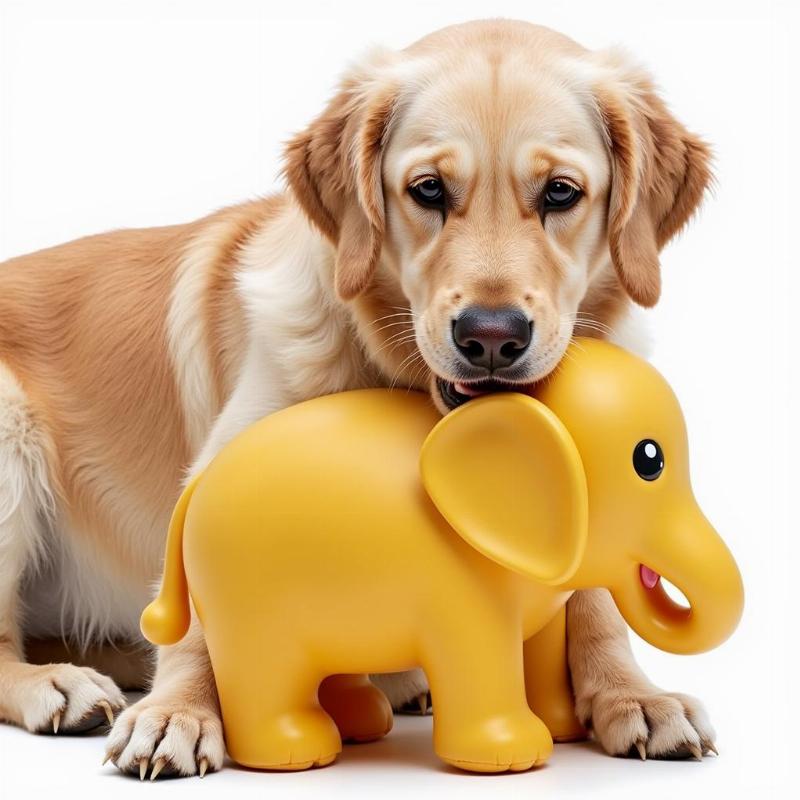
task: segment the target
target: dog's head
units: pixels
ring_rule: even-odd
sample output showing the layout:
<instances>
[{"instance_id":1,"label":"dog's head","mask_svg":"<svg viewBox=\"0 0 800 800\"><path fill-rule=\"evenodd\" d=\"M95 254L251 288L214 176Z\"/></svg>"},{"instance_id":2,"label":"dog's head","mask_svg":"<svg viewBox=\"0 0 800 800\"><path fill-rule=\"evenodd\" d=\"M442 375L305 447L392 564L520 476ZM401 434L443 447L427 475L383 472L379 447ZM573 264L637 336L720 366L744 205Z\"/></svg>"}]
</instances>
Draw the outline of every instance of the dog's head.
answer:
<instances>
[{"instance_id":1,"label":"dog's head","mask_svg":"<svg viewBox=\"0 0 800 800\"><path fill-rule=\"evenodd\" d=\"M286 172L292 191L312 221L337 248L333 280L339 297L350 302L369 353L388 378L406 385L428 384L440 408L452 408L477 393L534 382L549 373L561 359L577 324L590 331L610 322L628 297L642 306L652 306L660 295L659 249L690 219L710 179L708 147L676 121L656 94L648 77L616 52L590 53L558 33L521 22L478 22L449 28L427 37L399 53L380 51L352 70L323 114L288 144Z\"/></svg>"}]
</instances>

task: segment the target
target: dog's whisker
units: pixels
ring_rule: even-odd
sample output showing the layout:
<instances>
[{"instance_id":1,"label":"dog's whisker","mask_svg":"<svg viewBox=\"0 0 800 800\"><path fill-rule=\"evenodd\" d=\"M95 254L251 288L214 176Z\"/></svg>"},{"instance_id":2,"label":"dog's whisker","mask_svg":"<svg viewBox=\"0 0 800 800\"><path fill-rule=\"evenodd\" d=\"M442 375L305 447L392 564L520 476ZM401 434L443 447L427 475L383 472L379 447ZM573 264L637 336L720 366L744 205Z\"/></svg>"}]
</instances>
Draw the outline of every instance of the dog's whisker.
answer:
<instances>
[{"instance_id":1,"label":"dog's whisker","mask_svg":"<svg viewBox=\"0 0 800 800\"><path fill-rule=\"evenodd\" d=\"M428 367L427 363L423 359L422 363L417 369L413 375L409 383L408 391L411 391L414 387L420 375L423 374Z\"/></svg>"},{"instance_id":2,"label":"dog's whisker","mask_svg":"<svg viewBox=\"0 0 800 800\"><path fill-rule=\"evenodd\" d=\"M605 327L609 327L600 320L595 318L579 315L562 315L562 319L585 323L586 324L592 324L599 325Z\"/></svg>"},{"instance_id":3,"label":"dog's whisker","mask_svg":"<svg viewBox=\"0 0 800 800\"><path fill-rule=\"evenodd\" d=\"M401 318L406 319L413 319L412 315L405 313L395 313L393 314L388 314L371 321L369 324L373 325L385 320Z\"/></svg>"},{"instance_id":4,"label":"dog's whisker","mask_svg":"<svg viewBox=\"0 0 800 800\"><path fill-rule=\"evenodd\" d=\"M403 360L395 371L395 373L389 387L390 389L394 389L397 381L401 376L402 372L409 370L416 365L416 359L422 359L421 353L417 350L408 356Z\"/></svg>"},{"instance_id":5,"label":"dog's whisker","mask_svg":"<svg viewBox=\"0 0 800 800\"><path fill-rule=\"evenodd\" d=\"M572 346L581 351L585 353L585 349L581 343L572 336L570 340ZM575 358L567 349L564 354L565 356L571 358Z\"/></svg>"},{"instance_id":6,"label":"dog's whisker","mask_svg":"<svg viewBox=\"0 0 800 800\"><path fill-rule=\"evenodd\" d=\"M596 331L610 336L614 336L615 332L613 328L589 313L580 311L576 312L565 312L560 315L563 321L571 323L575 327Z\"/></svg>"},{"instance_id":7,"label":"dog's whisker","mask_svg":"<svg viewBox=\"0 0 800 800\"><path fill-rule=\"evenodd\" d=\"M377 318L378 320L383 319L394 316L413 316L412 312L408 310L400 310L393 313L382 316L384 317Z\"/></svg>"},{"instance_id":8,"label":"dog's whisker","mask_svg":"<svg viewBox=\"0 0 800 800\"><path fill-rule=\"evenodd\" d=\"M388 348L388 354L392 353L403 345L414 342L416 338L414 333L403 338L392 341L388 341L375 351L375 356Z\"/></svg>"},{"instance_id":9,"label":"dog's whisker","mask_svg":"<svg viewBox=\"0 0 800 800\"><path fill-rule=\"evenodd\" d=\"M402 323L404 327L397 331L392 332L385 335L388 340L402 336L407 335L414 335L415 332L414 327L408 324ZM385 329L383 328L375 332L376 334Z\"/></svg>"},{"instance_id":10,"label":"dog's whisker","mask_svg":"<svg viewBox=\"0 0 800 800\"><path fill-rule=\"evenodd\" d=\"M576 328L581 328L600 332L605 333L613 333L612 329L606 326L601 326L586 322L578 321L574 324Z\"/></svg>"},{"instance_id":11,"label":"dog's whisker","mask_svg":"<svg viewBox=\"0 0 800 800\"><path fill-rule=\"evenodd\" d=\"M414 332L402 331L390 338L385 342L384 346L389 345L395 345L401 342L411 341L415 340L416 336Z\"/></svg>"},{"instance_id":12,"label":"dog's whisker","mask_svg":"<svg viewBox=\"0 0 800 800\"><path fill-rule=\"evenodd\" d=\"M400 349L407 345L412 345L412 342L400 342L389 349L383 354L387 357L393 356L397 357L404 352ZM376 350L375 356L381 354ZM406 356L411 355L409 352Z\"/></svg>"},{"instance_id":13,"label":"dog's whisker","mask_svg":"<svg viewBox=\"0 0 800 800\"><path fill-rule=\"evenodd\" d=\"M576 325L581 326L597 328L610 331L612 328L604 323L598 321L579 318L561 318L566 322Z\"/></svg>"},{"instance_id":14,"label":"dog's whisker","mask_svg":"<svg viewBox=\"0 0 800 800\"><path fill-rule=\"evenodd\" d=\"M398 340L387 345L388 354L394 353L404 346L409 345L415 345L415 338L414 336L404 339Z\"/></svg>"},{"instance_id":15,"label":"dog's whisker","mask_svg":"<svg viewBox=\"0 0 800 800\"><path fill-rule=\"evenodd\" d=\"M383 321L400 317L406 317L410 321L414 319L411 315L407 314L397 313L395 314L390 314L376 319L368 323L368 327L372 327Z\"/></svg>"},{"instance_id":16,"label":"dog's whisker","mask_svg":"<svg viewBox=\"0 0 800 800\"><path fill-rule=\"evenodd\" d=\"M391 340L391 339L407 335L414 335L414 328L406 325L397 331L387 331L382 338L386 340ZM380 333L386 329L382 329L375 332L376 335Z\"/></svg>"},{"instance_id":17,"label":"dog's whisker","mask_svg":"<svg viewBox=\"0 0 800 800\"><path fill-rule=\"evenodd\" d=\"M416 366L418 361L424 361L424 360L420 352L417 349L410 354L401 362L396 371L396 377L399 377L399 373L402 372L408 373L409 370Z\"/></svg>"},{"instance_id":18,"label":"dog's whisker","mask_svg":"<svg viewBox=\"0 0 800 800\"><path fill-rule=\"evenodd\" d=\"M604 336L614 336L615 332L614 329L607 326L579 320L575 320L571 322L568 320L564 320L572 325L573 331L582 331L598 333Z\"/></svg>"},{"instance_id":19,"label":"dog's whisker","mask_svg":"<svg viewBox=\"0 0 800 800\"><path fill-rule=\"evenodd\" d=\"M395 321L387 324L373 331L369 332L373 334L377 334L392 327L401 326L410 327L412 323L405 321Z\"/></svg>"},{"instance_id":20,"label":"dog's whisker","mask_svg":"<svg viewBox=\"0 0 800 800\"><path fill-rule=\"evenodd\" d=\"M562 312L560 316L567 317L576 317L588 319L594 319L600 321L598 316L590 312L582 311L578 310L573 312Z\"/></svg>"},{"instance_id":21,"label":"dog's whisker","mask_svg":"<svg viewBox=\"0 0 800 800\"><path fill-rule=\"evenodd\" d=\"M403 359L395 370L392 384L399 374L405 367L407 363L421 356L418 351L414 351L408 355Z\"/></svg>"}]
</instances>

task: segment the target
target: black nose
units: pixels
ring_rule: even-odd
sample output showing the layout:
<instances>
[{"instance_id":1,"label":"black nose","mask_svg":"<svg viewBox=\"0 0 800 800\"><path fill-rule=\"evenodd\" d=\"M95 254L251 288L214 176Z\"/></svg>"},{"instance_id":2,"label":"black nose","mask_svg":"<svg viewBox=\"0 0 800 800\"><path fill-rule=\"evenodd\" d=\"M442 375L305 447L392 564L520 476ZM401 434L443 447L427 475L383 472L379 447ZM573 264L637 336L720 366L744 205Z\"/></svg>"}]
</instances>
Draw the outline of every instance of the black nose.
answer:
<instances>
[{"instance_id":1,"label":"black nose","mask_svg":"<svg viewBox=\"0 0 800 800\"><path fill-rule=\"evenodd\" d=\"M531 341L533 325L522 311L514 308L505 308L493 309L477 306L466 308L453 322L453 336L458 350L472 365L486 368L491 371L512 365L526 350Z\"/></svg>"}]
</instances>

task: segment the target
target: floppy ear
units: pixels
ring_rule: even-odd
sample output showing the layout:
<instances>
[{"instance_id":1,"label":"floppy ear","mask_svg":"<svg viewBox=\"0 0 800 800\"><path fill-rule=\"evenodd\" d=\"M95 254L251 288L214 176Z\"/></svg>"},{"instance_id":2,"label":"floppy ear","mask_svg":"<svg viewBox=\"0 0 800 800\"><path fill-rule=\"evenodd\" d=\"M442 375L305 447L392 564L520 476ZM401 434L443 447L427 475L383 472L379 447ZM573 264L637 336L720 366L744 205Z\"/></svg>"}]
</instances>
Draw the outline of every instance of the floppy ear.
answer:
<instances>
[{"instance_id":1,"label":"floppy ear","mask_svg":"<svg viewBox=\"0 0 800 800\"><path fill-rule=\"evenodd\" d=\"M386 60L386 54L376 56L344 80L338 93L319 117L288 143L285 153L285 174L295 196L310 219L336 247L335 284L338 294L344 299L351 299L366 289L372 278L380 256L385 225L381 167L382 150L387 139L397 95L396 85L387 79L381 80L381 59Z\"/></svg>"},{"instance_id":2,"label":"floppy ear","mask_svg":"<svg viewBox=\"0 0 800 800\"><path fill-rule=\"evenodd\" d=\"M601 62L602 76L595 86L594 95L611 155L612 181L608 213L608 228L611 257L620 281L631 298L641 306L652 307L659 298L661 286L659 251L687 222L699 205L712 177L710 166L710 148L703 140L688 131L668 110L645 73L628 65L624 56L614 50L592 55Z\"/></svg>"},{"instance_id":3,"label":"floppy ear","mask_svg":"<svg viewBox=\"0 0 800 800\"><path fill-rule=\"evenodd\" d=\"M587 539L588 499L584 470L576 445L560 420L543 403L522 394L496 394L473 400L443 418L426 438L421 455L421 471L424 488L441 514L466 541L491 559L512 570L545 583L558 584L567 581L581 563Z\"/></svg>"}]
</instances>

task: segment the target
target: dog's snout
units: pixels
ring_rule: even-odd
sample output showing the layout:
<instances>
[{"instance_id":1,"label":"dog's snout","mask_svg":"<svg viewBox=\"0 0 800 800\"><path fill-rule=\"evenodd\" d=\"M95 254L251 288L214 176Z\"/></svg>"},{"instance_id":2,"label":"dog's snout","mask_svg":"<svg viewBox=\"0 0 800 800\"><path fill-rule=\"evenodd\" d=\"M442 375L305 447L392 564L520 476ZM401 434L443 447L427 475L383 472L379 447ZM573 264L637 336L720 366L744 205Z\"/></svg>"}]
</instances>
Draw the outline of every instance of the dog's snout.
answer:
<instances>
[{"instance_id":1,"label":"dog's snout","mask_svg":"<svg viewBox=\"0 0 800 800\"><path fill-rule=\"evenodd\" d=\"M453 322L453 338L459 351L471 365L485 368L491 371L510 366L526 351L531 341L533 324L520 309L512 308L502 308L496 309L474 306L464 310Z\"/></svg>"}]
</instances>

